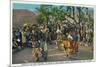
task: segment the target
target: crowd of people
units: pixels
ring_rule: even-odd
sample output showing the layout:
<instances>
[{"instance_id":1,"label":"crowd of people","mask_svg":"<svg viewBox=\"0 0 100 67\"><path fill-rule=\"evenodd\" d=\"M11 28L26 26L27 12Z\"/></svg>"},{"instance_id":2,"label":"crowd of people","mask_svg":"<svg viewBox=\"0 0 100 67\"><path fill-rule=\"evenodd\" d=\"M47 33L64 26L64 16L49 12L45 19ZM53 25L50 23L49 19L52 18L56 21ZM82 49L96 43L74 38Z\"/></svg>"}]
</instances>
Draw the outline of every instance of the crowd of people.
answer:
<instances>
[{"instance_id":1,"label":"crowd of people","mask_svg":"<svg viewBox=\"0 0 100 67\"><path fill-rule=\"evenodd\" d=\"M27 24L24 24L23 27L19 28L21 27L13 28L13 49L17 49L21 50L23 48L30 48L31 46L32 50L32 55L35 61L39 61L39 53L43 54L42 55L42 57L46 62L48 55L48 45L52 45L53 47L52 43L53 44L52 42L54 41L56 46L57 46L60 51L62 49L64 52L66 57L71 57L72 54L77 54L79 46L79 42L83 42L81 41L88 42L92 42L91 38L93 37L93 30L90 34L90 31L87 35L87 32L80 28L80 30L79 30L74 27L68 26L67 24L63 24L59 23L60 24L40 24L42 25L35 24L31 25Z\"/></svg>"}]
</instances>

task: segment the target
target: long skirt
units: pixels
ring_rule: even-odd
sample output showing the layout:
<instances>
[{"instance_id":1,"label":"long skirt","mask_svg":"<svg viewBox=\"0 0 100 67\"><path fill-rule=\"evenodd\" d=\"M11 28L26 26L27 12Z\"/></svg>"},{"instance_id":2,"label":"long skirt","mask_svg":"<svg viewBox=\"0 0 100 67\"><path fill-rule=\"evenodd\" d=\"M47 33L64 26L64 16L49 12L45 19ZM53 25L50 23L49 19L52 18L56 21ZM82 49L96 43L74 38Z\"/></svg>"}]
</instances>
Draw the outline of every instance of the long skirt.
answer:
<instances>
[{"instance_id":1,"label":"long skirt","mask_svg":"<svg viewBox=\"0 0 100 67\"><path fill-rule=\"evenodd\" d=\"M73 42L73 49L74 53L78 52L78 43L77 42Z\"/></svg>"},{"instance_id":2,"label":"long skirt","mask_svg":"<svg viewBox=\"0 0 100 67\"><path fill-rule=\"evenodd\" d=\"M48 50L46 41L43 41L42 44L42 52L41 50L42 56L46 62L47 58Z\"/></svg>"},{"instance_id":3,"label":"long skirt","mask_svg":"<svg viewBox=\"0 0 100 67\"><path fill-rule=\"evenodd\" d=\"M39 61L39 49L37 48L33 48L32 50L32 54L33 58L35 61Z\"/></svg>"},{"instance_id":4,"label":"long skirt","mask_svg":"<svg viewBox=\"0 0 100 67\"><path fill-rule=\"evenodd\" d=\"M71 50L70 47L70 41L66 41L68 40L64 41L63 40L64 48L64 52L65 56L70 57Z\"/></svg>"}]
</instances>

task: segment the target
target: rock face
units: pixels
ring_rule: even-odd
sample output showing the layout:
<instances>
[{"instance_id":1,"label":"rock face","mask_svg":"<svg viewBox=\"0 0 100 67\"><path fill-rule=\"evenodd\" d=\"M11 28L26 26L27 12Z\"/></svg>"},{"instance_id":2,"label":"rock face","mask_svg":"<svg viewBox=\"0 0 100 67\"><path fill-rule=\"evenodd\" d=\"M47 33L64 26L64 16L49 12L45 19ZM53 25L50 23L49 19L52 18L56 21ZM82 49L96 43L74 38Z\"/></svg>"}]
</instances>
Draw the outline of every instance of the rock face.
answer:
<instances>
[{"instance_id":1,"label":"rock face","mask_svg":"<svg viewBox=\"0 0 100 67\"><path fill-rule=\"evenodd\" d=\"M13 9L13 15L12 13L13 17L12 15L12 21L13 27L16 27L23 26L24 23L29 23L30 24L37 23L37 14L31 11L22 9Z\"/></svg>"}]
</instances>

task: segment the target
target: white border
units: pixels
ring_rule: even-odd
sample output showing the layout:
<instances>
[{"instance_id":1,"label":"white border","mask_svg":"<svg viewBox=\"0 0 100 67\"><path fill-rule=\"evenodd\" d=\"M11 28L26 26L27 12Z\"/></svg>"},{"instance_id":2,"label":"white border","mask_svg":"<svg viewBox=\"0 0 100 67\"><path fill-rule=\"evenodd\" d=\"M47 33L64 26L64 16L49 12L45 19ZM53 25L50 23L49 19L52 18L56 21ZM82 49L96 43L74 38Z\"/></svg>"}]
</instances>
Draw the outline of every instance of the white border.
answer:
<instances>
[{"instance_id":1,"label":"white border","mask_svg":"<svg viewBox=\"0 0 100 67\"><path fill-rule=\"evenodd\" d=\"M11 9L10 7L10 47L11 51L10 49L11 53L10 53L11 55L10 60L11 58L10 62L10 65L12 65L12 17L13 19L12 11L13 7L11 6L13 5L11 1L10 5Z\"/></svg>"},{"instance_id":2,"label":"white border","mask_svg":"<svg viewBox=\"0 0 100 67\"><path fill-rule=\"evenodd\" d=\"M31 66L35 65L48 64L57 64L61 63L59 64L64 63L74 63L79 62L77 63L86 62L95 61L96 60L95 56L96 58L95 54L96 56L96 50L95 52L96 44L96 36L95 38L96 32L95 34L96 30L96 6L94 5L90 5L76 4L63 3L51 2L47 2L33 1L28 2L26 1L27 2L23 1L25 2L19 1L13 1L11 2L10 15L11 13L10 17L11 21L10 19L10 40L11 54L10 52L11 56L10 58L11 60L10 65L13 66ZM75 6L86 7L90 7L94 8L94 57L93 55L94 59L90 60L77 60L73 61L75 60L71 61L61 61L51 62L47 62L33 63L28 63L16 64L12 64L12 20L13 16L12 15L13 3L19 3L32 4L45 4L54 5L58 5L71 6Z\"/></svg>"},{"instance_id":3,"label":"white border","mask_svg":"<svg viewBox=\"0 0 100 67\"><path fill-rule=\"evenodd\" d=\"M94 0L10 0L13 1L24 1L31 2L35 1L42 2L53 2L66 3L79 4L87 4L92 5L96 3L96 1Z\"/></svg>"}]
</instances>

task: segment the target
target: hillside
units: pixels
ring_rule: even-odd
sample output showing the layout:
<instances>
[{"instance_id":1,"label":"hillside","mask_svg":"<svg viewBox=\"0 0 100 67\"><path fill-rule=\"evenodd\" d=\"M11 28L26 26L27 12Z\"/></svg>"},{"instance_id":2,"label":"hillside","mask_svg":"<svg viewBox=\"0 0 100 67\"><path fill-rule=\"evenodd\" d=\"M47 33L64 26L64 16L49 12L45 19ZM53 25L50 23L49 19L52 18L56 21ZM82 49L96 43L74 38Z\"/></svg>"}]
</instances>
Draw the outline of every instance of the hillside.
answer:
<instances>
[{"instance_id":1,"label":"hillside","mask_svg":"<svg viewBox=\"0 0 100 67\"><path fill-rule=\"evenodd\" d=\"M12 20L13 18L12 22L14 27L21 26L25 23L30 23L28 24L32 23L30 24L37 23L37 14L31 11L22 9L14 9L13 11L13 15L12 13L13 17Z\"/></svg>"}]
</instances>

